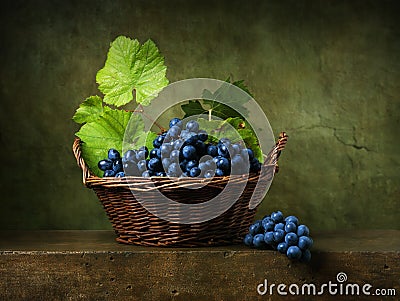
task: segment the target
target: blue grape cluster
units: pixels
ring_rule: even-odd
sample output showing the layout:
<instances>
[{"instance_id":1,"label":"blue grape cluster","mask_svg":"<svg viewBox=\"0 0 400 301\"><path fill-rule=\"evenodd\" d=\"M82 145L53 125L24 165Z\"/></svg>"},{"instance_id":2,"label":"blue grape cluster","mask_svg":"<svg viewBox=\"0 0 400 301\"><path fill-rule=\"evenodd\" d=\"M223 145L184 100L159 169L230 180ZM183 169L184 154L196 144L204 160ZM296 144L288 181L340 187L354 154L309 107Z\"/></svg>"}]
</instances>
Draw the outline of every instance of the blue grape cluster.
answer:
<instances>
[{"instance_id":1,"label":"blue grape cluster","mask_svg":"<svg viewBox=\"0 0 400 301\"><path fill-rule=\"evenodd\" d=\"M259 172L261 169L261 164L255 156L253 150L239 143L233 143L227 138L222 138L216 143L210 143L209 135L206 131L199 128L199 123L195 120L190 120L184 126L181 119L177 118L173 118L169 123L169 129L155 138L153 142L153 148L149 151L146 147L142 147L137 150L129 150L121 157L118 151L114 149L110 149L108 153L108 158L98 162L98 166L100 170L104 171L104 177L142 176L143 177L159 176L180 177L196 177L211 178L215 176L227 176L233 174L244 174L248 172Z\"/></svg>"},{"instance_id":2,"label":"blue grape cluster","mask_svg":"<svg viewBox=\"0 0 400 301\"><path fill-rule=\"evenodd\" d=\"M309 229L306 225L300 224L298 218L295 216L290 216L284 217L281 211L276 211L260 220L255 221L249 228L249 232L244 238L244 244L250 246L262 249L271 248L276 250L281 253L286 254L289 259L294 260L298 260L304 262L309 262L311 258L310 248L312 247L313 243Z\"/></svg>"}]
</instances>

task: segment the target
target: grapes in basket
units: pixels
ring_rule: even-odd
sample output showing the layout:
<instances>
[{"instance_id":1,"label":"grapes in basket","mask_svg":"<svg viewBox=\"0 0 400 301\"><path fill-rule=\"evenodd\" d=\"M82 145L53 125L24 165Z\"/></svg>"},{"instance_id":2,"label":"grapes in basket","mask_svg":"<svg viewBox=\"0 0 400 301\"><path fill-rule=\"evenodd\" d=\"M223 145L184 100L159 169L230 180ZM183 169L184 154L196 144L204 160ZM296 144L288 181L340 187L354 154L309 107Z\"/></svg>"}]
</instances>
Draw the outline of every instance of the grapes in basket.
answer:
<instances>
[{"instance_id":1,"label":"grapes in basket","mask_svg":"<svg viewBox=\"0 0 400 301\"><path fill-rule=\"evenodd\" d=\"M194 177L211 178L215 176L228 176L232 174L244 174L248 172L254 173L259 172L261 168L261 164L254 154L253 150L237 142L235 143L227 138L220 139L216 142L212 142L207 131L200 129L199 121L191 120L184 125L182 121L178 118L174 118L169 122L169 130L157 136L153 141L153 149L149 150L147 147L143 146L138 149L126 151L122 156L116 149L109 149L107 158L98 162L98 168L104 172L103 177L110 177L139 176L145 177L158 176L181 177Z\"/></svg>"},{"instance_id":2,"label":"grapes in basket","mask_svg":"<svg viewBox=\"0 0 400 301\"><path fill-rule=\"evenodd\" d=\"M271 248L276 250L281 253L286 254L287 257L292 260L298 260L304 262L310 261L311 257L310 249L313 244L309 229L306 225L300 224L298 218L295 216L290 216L284 217L281 211L275 211L271 215L267 215L261 220L257 220L249 227L249 231L245 236L243 241L245 245L261 249Z\"/></svg>"}]
</instances>

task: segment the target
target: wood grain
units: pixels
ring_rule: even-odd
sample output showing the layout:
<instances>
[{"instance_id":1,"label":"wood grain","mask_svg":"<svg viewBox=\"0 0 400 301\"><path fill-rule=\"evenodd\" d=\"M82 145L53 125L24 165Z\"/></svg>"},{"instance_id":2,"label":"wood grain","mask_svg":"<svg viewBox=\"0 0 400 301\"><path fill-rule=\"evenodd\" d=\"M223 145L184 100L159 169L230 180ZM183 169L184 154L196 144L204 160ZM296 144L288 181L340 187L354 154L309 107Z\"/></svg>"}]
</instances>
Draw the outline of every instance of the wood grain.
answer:
<instances>
[{"instance_id":1,"label":"wood grain","mask_svg":"<svg viewBox=\"0 0 400 301\"><path fill-rule=\"evenodd\" d=\"M312 251L313 257L310 264L293 263L284 256L274 251L250 249L240 245L234 246L207 248L158 248L123 245L114 242L114 235L112 231L64 231L0 232L0 300L366 300L398 300L400 268L400 231L377 231L353 232L352 236L346 236L341 233L316 233L313 237L316 244ZM279 296L275 289L274 294L261 296L257 292L257 285L267 279L269 284L295 284L314 283L317 287L330 281L336 282L336 275L340 272L346 273L348 278L346 283L371 284L375 288L395 288L397 293L396 297L332 296L326 293L321 296Z\"/></svg>"}]
</instances>

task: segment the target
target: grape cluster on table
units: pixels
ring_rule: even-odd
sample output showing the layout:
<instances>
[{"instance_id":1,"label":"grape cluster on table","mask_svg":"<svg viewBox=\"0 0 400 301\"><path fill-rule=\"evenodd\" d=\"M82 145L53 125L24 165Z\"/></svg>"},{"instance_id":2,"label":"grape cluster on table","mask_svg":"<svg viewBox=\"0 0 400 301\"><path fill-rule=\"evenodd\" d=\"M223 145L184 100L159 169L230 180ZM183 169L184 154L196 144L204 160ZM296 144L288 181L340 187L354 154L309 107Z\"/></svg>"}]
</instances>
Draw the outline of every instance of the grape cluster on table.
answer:
<instances>
[{"instance_id":1,"label":"grape cluster on table","mask_svg":"<svg viewBox=\"0 0 400 301\"><path fill-rule=\"evenodd\" d=\"M108 158L98 162L98 166L100 170L104 171L103 177L113 177L136 176L148 177L155 176L184 177L196 177L211 178L215 176L227 176L233 174L244 174L248 172L259 172L261 169L261 164L254 154L253 150L239 143L234 143L227 138L222 138L216 143L211 143L207 132L199 128L199 123L195 120L190 120L184 126L182 120L178 118L173 118L169 123L169 129L155 138L153 142L153 149L149 150L147 147L143 146L135 150L129 150L121 157L120 153L115 149L108 150Z\"/></svg>"},{"instance_id":2,"label":"grape cluster on table","mask_svg":"<svg viewBox=\"0 0 400 301\"><path fill-rule=\"evenodd\" d=\"M300 224L298 218L295 216L290 216L284 217L281 211L276 211L260 220L255 221L249 228L249 232L243 239L245 245L261 249L272 248L286 255L290 260L298 260L304 262L309 262L311 258L311 254L310 249L313 244L309 229L306 225Z\"/></svg>"}]
</instances>

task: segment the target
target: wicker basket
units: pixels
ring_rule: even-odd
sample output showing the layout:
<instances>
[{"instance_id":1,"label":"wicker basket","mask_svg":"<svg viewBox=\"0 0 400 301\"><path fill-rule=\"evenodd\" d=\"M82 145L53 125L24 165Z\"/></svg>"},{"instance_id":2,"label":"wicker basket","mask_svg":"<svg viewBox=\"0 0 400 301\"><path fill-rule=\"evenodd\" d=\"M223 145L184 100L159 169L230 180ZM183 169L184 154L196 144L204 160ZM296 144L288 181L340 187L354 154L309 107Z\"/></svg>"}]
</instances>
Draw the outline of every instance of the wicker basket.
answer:
<instances>
[{"instance_id":1,"label":"wicker basket","mask_svg":"<svg viewBox=\"0 0 400 301\"><path fill-rule=\"evenodd\" d=\"M94 190L103 206L117 236L116 240L121 243L148 246L166 246L187 247L221 245L239 243L247 232L257 209L248 209L251 198L258 200L263 196L253 195L258 182L267 184L278 170L278 158L287 141L287 135L282 131L275 146L265 158L264 166L267 167L267 173L259 174L250 174L247 179L240 176L215 177L211 180L194 178L178 178L173 181L166 177L153 177L149 178L137 177L113 178L99 178L90 172L82 157L80 146L81 142L77 137L73 144L73 151L79 166L83 172L83 182L85 186ZM202 222L187 224L172 222L157 217L144 208L140 202L136 200L131 190L141 191L148 198L157 200L157 194L161 193L176 202L195 204L200 204L211 197L217 196L229 181L231 185L239 185L243 187L245 181L245 188L238 199L229 209L219 216L207 221L200 215L205 213L192 212ZM237 194L221 200L221 205L237 196ZM193 193L193 188L200 184L204 185ZM179 181L179 187L174 181Z\"/></svg>"}]
</instances>

